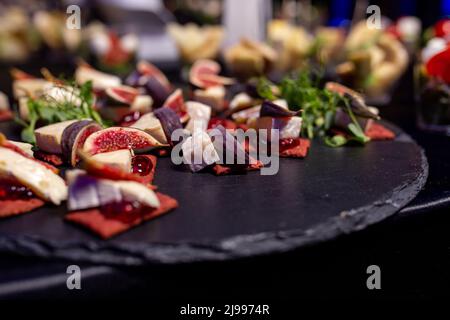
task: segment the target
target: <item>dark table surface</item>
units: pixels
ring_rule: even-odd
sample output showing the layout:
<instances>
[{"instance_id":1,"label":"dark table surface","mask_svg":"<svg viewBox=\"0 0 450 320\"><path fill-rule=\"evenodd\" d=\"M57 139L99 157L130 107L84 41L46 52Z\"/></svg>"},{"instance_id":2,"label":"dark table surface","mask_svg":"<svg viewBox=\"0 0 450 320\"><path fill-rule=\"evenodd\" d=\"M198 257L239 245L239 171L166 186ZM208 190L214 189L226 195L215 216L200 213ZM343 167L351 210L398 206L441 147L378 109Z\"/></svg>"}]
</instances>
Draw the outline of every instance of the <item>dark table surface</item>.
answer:
<instances>
[{"instance_id":1,"label":"dark table surface","mask_svg":"<svg viewBox=\"0 0 450 320\"><path fill-rule=\"evenodd\" d=\"M68 290L66 286L66 270L70 263L66 261L54 261L0 254L0 298L41 298L76 299L107 298L152 299L180 304L194 303L200 301L211 301L224 304L236 301L247 303L287 299L318 298L322 299L353 298L359 299L364 298L386 299L393 298L432 298L446 295L450 282L449 254L450 244L450 206L447 201L450 196L450 137L438 136L418 131L415 126L415 114L409 73L397 88L392 104L382 108L382 115L404 129L424 148L430 165L428 181L423 191L406 209L378 224L359 232L343 236L333 241L281 254L243 259L238 261L138 268L122 268L85 264L80 265L82 272L82 290ZM367 275L366 270L369 265L378 265L381 270L381 290L368 290L366 286Z\"/></svg>"}]
</instances>

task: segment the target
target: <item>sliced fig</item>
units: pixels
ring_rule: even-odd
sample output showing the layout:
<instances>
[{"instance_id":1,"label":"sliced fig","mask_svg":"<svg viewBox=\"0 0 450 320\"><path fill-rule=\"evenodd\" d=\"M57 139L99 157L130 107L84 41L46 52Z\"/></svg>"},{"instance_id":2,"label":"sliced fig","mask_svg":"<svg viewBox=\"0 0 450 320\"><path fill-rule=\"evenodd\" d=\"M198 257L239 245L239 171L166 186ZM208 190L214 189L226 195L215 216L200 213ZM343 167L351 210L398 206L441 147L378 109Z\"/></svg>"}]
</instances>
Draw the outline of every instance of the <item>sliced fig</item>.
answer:
<instances>
[{"instance_id":1,"label":"sliced fig","mask_svg":"<svg viewBox=\"0 0 450 320\"><path fill-rule=\"evenodd\" d=\"M188 121L189 117L186 107L183 95L181 89L177 89L170 95L164 103L163 106L164 107L171 109L179 116L181 122L184 123Z\"/></svg>"},{"instance_id":2,"label":"sliced fig","mask_svg":"<svg viewBox=\"0 0 450 320\"><path fill-rule=\"evenodd\" d=\"M169 108L164 107L156 110L154 112L155 117L158 118L162 126L167 141L173 146L173 142L171 138L174 131L178 129L182 129L183 128L179 117L175 111Z\"/></svg>"},{"instance_id":3,"label":"sliced fig","mask_svg":"<svg viewBox=\"0 0 450 320\"><path fill-rule=\"evenodd\" d=\"M128 105L131 105L138 95L139 95L139 91L135 88L127 86L118 86L116 87L110 87L105 90L106 94L108 98L117 103Z\"/></svg>"},{"instance_id":4,"label":"sliced fig","mask_svg":"<svg viewBox=\"0 0 450 320\"><path fill-rule=\"evenodd\" d=\"M218 75L221 69L220 65L216 62L212 60L205 59L201 59L196 61L193 65L190 70L189 77L190 83L200 88L206 88L214 86L226 85L230 85L234 83L234 79L220 76Z\"/></svg>"},{"instance_id":5,"label":"sliced fig","mask_svg":"<svg viewBox=\"0 0 450 320\"><path fill-rule=\"evenodd\" d=\"M95 132L99 131L103 128L99 124L91 120L81 120L70 125L64 129L61 140L61 145L62 153L66 161L74 167L79 160L78 157L78 150L82 148L85 142L89 136Z\"/></svg>"},{"instance_id":6,"label":"sliced fig","mask_svg":"<svg viewBox=\"0 0 450 320\"><path fill-rule=\"evenodd\" d=\"M155 106L155 108L158 108L162 106L171 94L171 90L167 88L163 85L155 78L151 76L143 76L145 77L141 78L140 83L143 87L148 95L149 95L153 98Z\"/></svg>"},{"instance_id":7,"label":"sliced fig","mask_svg":"<svg viewBox=\"0 0 450 320\"><path fill-rule=\"evenodd\" d=\"M84 145L83 150L89 155L94 155L98 153L114 151L124 149L131 149L143 152L163 145L149 134L142 130L134 128L124 127L111 127L96 132L88 137Z\"/></svg>"},{"instance_id":8,"label":"sliced fig","mask_svg":"<svg viewBox=\"0 0 450 320\"><path fill-rule=\"evenodd\" d=\"M142 74L142 75L151 76L157 79L166 89L171 90L171 86L169 81L162 71L159 69L154 65L146 61L141 61L137 64L137 68L138 72Z\"/></svg>"},{"instance_id":9,"label":"sliced fig","mask_svg":"<svg viewBox=\"0 0 450 320\"><path fill-rule=\"evenodd\" d=\"M137 69L130 74L125 81L126 84L130 86L143 88L147 94L149 94L153 98L155 107L157 108L161 107L172 91L172 88L166 76L155 66L147 62L142 61L137 64Z\"/></svg>"},{"instance_id":10,"label":"sliced fig","mask_svg":"<svg viewBox=\"0 0 450 320\"><path fill-rule=\"evenodd\" d=\"M298 114L298 112L290 111L282 106L276 104L270 101L266 100L262 103L262 105L260 111L260 117L270 117L279 118L290 117L294 116Z\"/></svg>"}]
</instances>

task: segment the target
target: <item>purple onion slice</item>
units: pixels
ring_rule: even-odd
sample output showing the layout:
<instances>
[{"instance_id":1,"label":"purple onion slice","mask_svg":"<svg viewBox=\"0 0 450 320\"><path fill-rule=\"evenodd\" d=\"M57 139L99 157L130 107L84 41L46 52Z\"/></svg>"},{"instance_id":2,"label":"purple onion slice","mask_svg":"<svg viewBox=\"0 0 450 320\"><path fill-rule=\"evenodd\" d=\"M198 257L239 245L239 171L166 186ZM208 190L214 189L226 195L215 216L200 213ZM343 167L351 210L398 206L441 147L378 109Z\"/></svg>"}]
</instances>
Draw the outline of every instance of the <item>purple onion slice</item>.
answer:
<instances>
[{"instance_id":1,"label":"purple onion slice","mask_svg":"<svg viewBox=\"0 0 450 320\"><path fill-rule=\"evenodd\" d=\"M172 135L173 132L178 129L183 129L180 119L177 113L173 110L169 108L165 107L154 110L154 114L160 121L167 140L172 146L174 144L171 139Z\"/></svg>"},{"instance_id":2,"label":"purple onion slice","mask_svg":"<svg viewBox=\"0 0 450 320\"><path fill-rule=\"evenodd\" d=\"M290 111L270 101L266 100L262 103L262 105L260 111L260 117L272 117L276 118L289 117L296 116L299 112Z\"/></svg>"}]
</instances>

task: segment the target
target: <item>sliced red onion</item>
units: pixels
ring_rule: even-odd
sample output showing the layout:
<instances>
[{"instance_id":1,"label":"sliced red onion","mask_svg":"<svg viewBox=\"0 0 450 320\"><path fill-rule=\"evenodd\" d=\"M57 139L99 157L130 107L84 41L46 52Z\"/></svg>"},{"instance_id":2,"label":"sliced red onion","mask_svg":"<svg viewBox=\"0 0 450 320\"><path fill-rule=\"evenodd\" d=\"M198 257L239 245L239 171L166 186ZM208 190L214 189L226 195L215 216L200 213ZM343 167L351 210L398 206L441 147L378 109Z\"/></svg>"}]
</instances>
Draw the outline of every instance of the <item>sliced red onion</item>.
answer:
<instances>
[{"instance_id":1,"label":"sliced red onion","mask_svg":"<svg viewBox=\"0 0 450 320\"><path fill-rule=\"evenodd\" d=\"M266 100L262 103L262 105L260 111L260 117L266 117L264 116L278 118L286 117L290 117L294 116L298 114L298 112L290 111L270 101Z\"/></svg>"},{"instance_id":2,"label":"sliced red onion","mask_svg":"<svg viewBox=\"0 0 450 320\"><path fill-rule=\"evenodd\" d=\"M169 108L164 107L162 108L156 109L153 113L160 121L164 131L167 141L171 144L173 144L171 137L173 132L178 129L182 129L182 125L179 117L175 111Z\"/></svg>"}]
</instances>

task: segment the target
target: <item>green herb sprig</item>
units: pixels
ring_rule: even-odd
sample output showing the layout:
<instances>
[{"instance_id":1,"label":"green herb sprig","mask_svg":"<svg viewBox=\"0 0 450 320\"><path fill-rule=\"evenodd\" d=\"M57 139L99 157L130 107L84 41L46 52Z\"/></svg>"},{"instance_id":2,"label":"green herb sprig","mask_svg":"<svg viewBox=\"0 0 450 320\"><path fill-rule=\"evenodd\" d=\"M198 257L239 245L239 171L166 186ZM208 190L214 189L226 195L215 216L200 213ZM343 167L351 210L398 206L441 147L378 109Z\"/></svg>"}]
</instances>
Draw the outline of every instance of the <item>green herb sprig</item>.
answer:
<instances>
[{"instance_id":1,"label":"green herb sprig","mask_svg":"<svg viewBox=\"0 0 450 320\"><path fill-rule=\"evenodd\" d=\"M283 79L279 85L279 89L280 93L279 98L286 99L290 110L302 110L302 130L301 135L310 139L319 136L323 137L324 141L328 146L335 147L343 146L351 141L364 144L370 140L364 133L352 111L348 100L336 93L319 87L320 77L317 73L313 75L310 71L302 71L293 76L288 76ZM353 122L348 125L349 137L345 137L341 135L330 135L330 129L332 128L336 112L338 108L343 108ZM257 92L264 99L272 100L277 99L270 88L273 84L265 78L261 78L258 83Z\"/></svg>"},{"instance_id":2,"label":"green herb sprig","mask_svg":"<svg viewBox=\"0 0 450 320\"><path fill-rule=\"evenodd\" d=\"M38 98L29 98L27 103L28 111L28 121L16 118L16 121L24 127L21 133L21 137L23 141L35 144L35 138L34 131L38 122L49 124L69 120L74 120L91 119L99 123L100 125L105 126L105 124L98 112L93 109L94 96L92 86L92 82L88 81L82 85L78 86L70 82L64 82L60 88L71 88L71 93L64 101L59 101L45 94Z\"/></svg>"}]
</instances>

